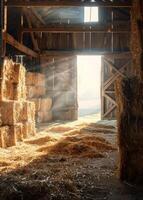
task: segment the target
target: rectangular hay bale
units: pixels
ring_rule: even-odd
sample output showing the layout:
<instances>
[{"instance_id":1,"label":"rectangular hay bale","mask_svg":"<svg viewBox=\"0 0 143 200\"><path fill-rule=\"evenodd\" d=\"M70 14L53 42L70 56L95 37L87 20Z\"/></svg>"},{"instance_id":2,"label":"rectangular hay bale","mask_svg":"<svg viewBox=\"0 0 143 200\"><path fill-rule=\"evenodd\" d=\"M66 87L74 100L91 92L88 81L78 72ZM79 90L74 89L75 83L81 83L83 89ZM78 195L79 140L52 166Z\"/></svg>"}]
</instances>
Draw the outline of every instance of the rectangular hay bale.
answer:
<instances>
[{"instance_id":1,"label":"rectangular hay bale","mask_svg":"<svg viewBox=\"0 0 143 200\"><path fill-rule=\"evenodd\" d=\"M11 130L10 126L4 126L0 128L1 130L1 136L3 141L2 142L2 146L3 148L15 146L16 144L16 136L14 131L12 130Z\"/></svg>"},{"instance_id":2,"label":"rectangular hay bale","mask_svg":"<svg viewBox=\"0 0 143 200\"><path fill-rule=\"evenodd\" d=\"M37 80L37 83L35 83L39 86L41 86L45 87L45 75L40 73L37 73L37 78L36 76Z\"/></svg>"},{"instance_id":3,"label":"rectangular hay bale","mask_svg":"<svg viewBox=\"0 0 143 200\"><path fill-rule=\"evenodd\" d=\"M0 127L0 147L2 148L6 148L7 146L7 140L9 132L9 127L7 126L4 126Z\"/></svg>"},{"instance_id":4,"label":"rectangular hay bale","mask_svg":"<svg viewBox=\"0 0 143 200\"><path fill-rule=\"evenodd\" d=\"M0 115L1 113L0 117L2 125L13 125L22 121L23 119L23 103L21 102L9 100L5 101L1 101L0 104Z\"/></svg>"},{"instance_id":5,"label":"rectangular hay bale","mask_svg":"<svg viewBox=\"0 0 143 200\"><path fill-rule=\"evenodd\" d=\"M117 120L118 134L119 156L119 175L121 180L124 181L137 184L143 183L143 163L142 159L143 145L143 122L142 124L143 118L143 82L139 79L137 77L133 76L133 77L124 78L117 81L115 86L117 105Z\"/></svg>"},{"instance_id":6,"label":"rectangular hay bale","mask_svg":"<svg viewBox=\"0 0 143 200\"><path fill-rule=\"evenodd\" d=\"M43 112L45 111L41 112L38 112L37 115L37 123L44 123L52 121L52 117L53 119L52 115L52 111L46 112L47 111Z\"/></svg>"},{"instance_id":7,"label":"rectangular hay bale","mask_svg":"<svg viewBox=\"0 0 143 200\"><path fill-rule=\"evenodd\" d=\"M30 101L26 101L24 102L23 103L23 121L34 122L35 122L35 103Z\"/></svg>"},{"instance_id":8,"label":"rectangular hay bale","mask_svg":"<svg viewBox=\"0 0 143 200\"><path fill-rule=\"evenodd\" d=\"M50 98L42 98L41 101L40 111L47 111L47 112L51 109L52 105L52 99Z\"/></svg>"},{"instance_id":9,"label":"rectangular hay bale","mask_svg":"<svg viewBox=\"0 0 143 200\"><path fill-rule=\"evenodd\" d=\"M15 137L16 142L19 141L17 142L22 141L23 141L23 136L22 125L23 124L19 123L17 124L16 124L12 126L10 126L10 134L14 135Z\"/></svg>"},{"instance_id":10,"label":"rectangular hay bale","mask_svg":"<svg viewBox=\"0 0 143 200\"><path fill-rule=\"evenodd\" d=\"M27 72L26 77L26 85L29 86L36 85L37 83L37 78L36 73L31 72Z\"/></svg>"},{"instance_id":11,"label":"rectangular hay bale","mask_svg":"<svg viewBox=\"0 0 143 200\"><path fill-rule=\"evenodd\" d=\"M36 132L36 129L34 121L33 123L31 122L26 122L22 124L24 125L22 127L23 131L23 135L24 139L30 136L35 136Z\"/></svg>"}]
</instances>

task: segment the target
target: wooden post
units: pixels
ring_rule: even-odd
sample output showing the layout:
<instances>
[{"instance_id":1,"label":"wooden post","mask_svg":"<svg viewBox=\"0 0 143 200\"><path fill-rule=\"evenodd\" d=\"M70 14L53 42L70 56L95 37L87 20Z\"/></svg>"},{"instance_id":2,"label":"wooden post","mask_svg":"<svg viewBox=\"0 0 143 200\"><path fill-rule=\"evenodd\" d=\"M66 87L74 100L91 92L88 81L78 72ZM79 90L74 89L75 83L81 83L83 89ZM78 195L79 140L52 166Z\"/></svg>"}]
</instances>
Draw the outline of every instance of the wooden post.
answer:
<instances>
[{"instance_id":1,"label":"wooden post","mask_svg":"<svg viewBox=\"0 0 143 200\"><path fill-rule=\"evenodd\" d=\"M137 75L137 76L143 80L143 63L142 59L143 55L143 46L142 29L141 24L143 23L142 10L142 1L140 0L133 1L133 6L131 12L131 45L132 61L133 59L132 66L133 74Z\"/></svg>"},{"instance_id":2,"label":"wooden post","mask_svg":"<svg viewBox=\"0 0 143 200\"><path fill-rule=\"evenodd\" d=\"M5 24L4 26L5 22L4 24L4 17L5 19L4 14L4 0L1 0L0 15L0 55L1 53L0 58L0 67L2 65L4 56L4 45L5 47L4 43L5 43L3 39L4 30Z\"/></svg>"},{"instance_id":3,"label":"wooden post","mask_svg":"<svg viewBox=\"0 0 143 200\"><path fill-rule=\"evenodd\" d=\"M7 31L7 6L6 5L2 8L4 9L3 14L3 31L2 32L3 36L1 37L4 37L6 35ZM6 53L6 42L3 38L3 45L2 52L3 50L2 54L2 57L5 57ZM7 3L7 0L4 0L3 3Z\"/></svg>"}]
</instances>

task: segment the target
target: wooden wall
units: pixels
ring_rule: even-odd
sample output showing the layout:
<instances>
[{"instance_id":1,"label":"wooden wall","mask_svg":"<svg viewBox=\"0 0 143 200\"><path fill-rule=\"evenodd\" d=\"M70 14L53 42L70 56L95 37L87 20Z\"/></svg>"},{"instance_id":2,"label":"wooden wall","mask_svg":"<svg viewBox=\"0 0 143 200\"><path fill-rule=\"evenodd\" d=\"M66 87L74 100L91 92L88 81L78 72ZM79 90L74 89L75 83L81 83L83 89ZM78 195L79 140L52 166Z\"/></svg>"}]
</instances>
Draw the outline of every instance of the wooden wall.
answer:
<instances>
[{"instance_id":1,"label":"wooden wall","mask_svg":"<svg viewBox=\"0 0 143 200\"><path fill-rule=\"evenodd\" d=\"M76 64L77 64L76 60L76 56L70 56L66 57L62 56L63 57L59 57L41 58L42 73L43 72L46 76L46 92L53 100L53 111L52 109L53 115L53 119L56 120L76 120L78 116L77 95L77 71Z\"/></svg>"}]
</instances>

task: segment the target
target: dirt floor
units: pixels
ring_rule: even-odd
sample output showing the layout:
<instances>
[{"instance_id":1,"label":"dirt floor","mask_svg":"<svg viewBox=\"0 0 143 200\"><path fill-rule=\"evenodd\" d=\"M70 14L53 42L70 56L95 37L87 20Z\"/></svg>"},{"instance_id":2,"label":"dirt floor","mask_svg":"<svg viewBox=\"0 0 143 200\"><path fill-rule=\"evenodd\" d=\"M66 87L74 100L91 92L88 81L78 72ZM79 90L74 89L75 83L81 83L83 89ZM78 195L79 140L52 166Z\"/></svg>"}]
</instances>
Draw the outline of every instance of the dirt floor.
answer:
<instances>
[{"instance_id":1,"label":"dirt floor","mask_svg":"<svg viewBox=\"0 0 143 200\"><path fill-rule=\"evenodd\" d=\"M126 183L121 183L118 179L118 171L117 167L118 163L117 156L118 158L118 153L116 139L116 125L115 121L102 121L98 123L89 120L86 124L82 119L76 122L62 124L58 122L56 123L42 125L38 130L38 134L34 137L28 139L23 142L18 144L18 146L5 149L0 149L0 200L78 200L102 200L106 199L113 200L143 200L142 189Z\"/></svg>"}]
</instances>

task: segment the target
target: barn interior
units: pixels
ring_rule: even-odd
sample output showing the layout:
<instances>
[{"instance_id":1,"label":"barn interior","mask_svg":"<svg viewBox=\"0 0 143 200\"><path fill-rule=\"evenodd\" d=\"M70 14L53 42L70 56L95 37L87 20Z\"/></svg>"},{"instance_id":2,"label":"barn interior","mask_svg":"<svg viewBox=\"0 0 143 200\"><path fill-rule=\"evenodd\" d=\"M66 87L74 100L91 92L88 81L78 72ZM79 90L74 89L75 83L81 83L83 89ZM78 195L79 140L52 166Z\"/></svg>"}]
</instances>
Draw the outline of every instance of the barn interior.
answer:
<instances>
[{"instance_id":1,"label":"barn interior","mask_svg":"<svg viewBox=\"0 0 143 200\"><path fill-rule=\"evenodd\" d=\"M0 200L101 200L105 199L112 200L143 200L142 188L143 178L143 124L143 68L143 38L142 34L143 24L143 2L138 0L11 0L1 0L0 19L0 116Z\"/></svg>"}]
</instances>

